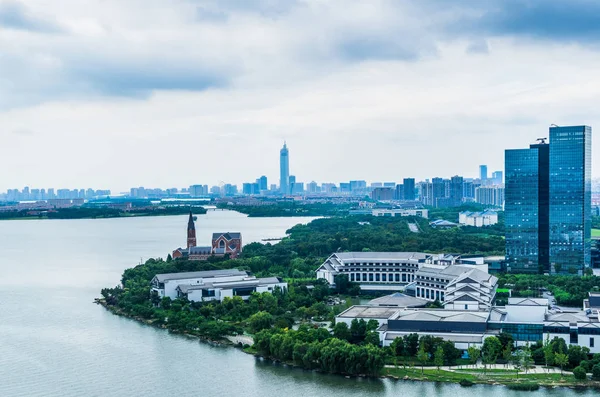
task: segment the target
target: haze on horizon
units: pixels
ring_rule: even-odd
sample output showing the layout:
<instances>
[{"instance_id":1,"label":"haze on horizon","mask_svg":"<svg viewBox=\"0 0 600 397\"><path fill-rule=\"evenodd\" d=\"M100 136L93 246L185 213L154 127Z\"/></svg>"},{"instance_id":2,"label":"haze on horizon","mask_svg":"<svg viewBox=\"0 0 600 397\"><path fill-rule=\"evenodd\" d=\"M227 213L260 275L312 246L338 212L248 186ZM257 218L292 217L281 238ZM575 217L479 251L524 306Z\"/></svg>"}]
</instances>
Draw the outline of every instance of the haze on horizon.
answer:
<instances>
[{"instance_id":1,"label":"haze on horizon","mask_svg":"<svg viewBox=\"0 0 600 397\"><path fill-rule=\"evenodd\" d=\"M278 183L279 150L286 139L290 152L290 171L299 181L338 182L356 178L371 181L400 181L403 177L427 178L454 175L476 177L479 164L488 164L489 172L504 169L504 148L523 148L548 134L548 125L588 125L600 130L597 105L600 101L600 2L585 0L538 0L522 1L432 0L351 2L338 0L127 0L62 0L56 3L42 0L0 0L0 169L0 190L24 187L92 187L123 191L132 186L174 187L225 182L240 184L266 174L270 183ZM594 175L600 176L600 162L593 161ZM594 153L598 153L600 139L593 139Z\"/></svg>"}]
</instances>

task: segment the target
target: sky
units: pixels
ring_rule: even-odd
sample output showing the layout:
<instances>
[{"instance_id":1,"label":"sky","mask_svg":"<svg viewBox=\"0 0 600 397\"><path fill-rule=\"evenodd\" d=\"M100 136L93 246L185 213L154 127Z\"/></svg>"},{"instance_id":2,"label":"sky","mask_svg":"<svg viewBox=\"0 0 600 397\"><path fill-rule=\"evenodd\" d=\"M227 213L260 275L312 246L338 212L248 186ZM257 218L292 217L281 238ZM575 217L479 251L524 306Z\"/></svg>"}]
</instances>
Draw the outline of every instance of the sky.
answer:
<instances>
[{"instance_id":1,"label":"sky","mask_svg":"<svg viewBox=\"0 0 600 397\"><path fill-rule=\"evenodd\" d=\"M90 188L124 191L133 186L158 187L186 187L193 184L241 183L266 174L270 183L279 183L279 150L286 140L289 149L290 171L299 181L336 182L362 178L368 181L399 181L404 177L426 178L459 175L476 178L479 164L488 164L489 172L504 169L504 149L526 147L540 137L547 137L549 125L589 125L600 130L600 2L593 0L408 0L404 1L280 0L0 0L0 191L21 187ZM593 176L600 176L600 162L593 161ZM599 155L600 139L594 139L593 155Z\"/></svg>"}]
</instances>

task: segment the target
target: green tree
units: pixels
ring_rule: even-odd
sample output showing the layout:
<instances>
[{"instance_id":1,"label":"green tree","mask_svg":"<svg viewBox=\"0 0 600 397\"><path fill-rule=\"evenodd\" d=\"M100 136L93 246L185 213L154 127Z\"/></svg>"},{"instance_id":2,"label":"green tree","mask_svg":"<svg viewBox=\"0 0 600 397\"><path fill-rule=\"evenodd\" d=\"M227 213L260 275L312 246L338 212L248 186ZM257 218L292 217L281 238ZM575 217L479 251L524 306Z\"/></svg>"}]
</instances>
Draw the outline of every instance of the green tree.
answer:
<instances>
[{"instance_id":1,"label":"green tree","mask_svg":"<svg viewBox=\"0 0 600 397\"><path fill-rule=\"evenodd\" d=\"M440 367L444 364L444 351L442 347L443 346L438 346L438 347L435 352L434 357L434 362L439 372Z\"/></svg>"},{"instance_id":2,"label":"green tree","mask_svg":"<svg viewBox=\"0 0 600 397\"><path fill-rule=\"evenodd\" d=\"M404 343L406 351L409 356L414 356L416 355L419 348L419 338L418 334L414 333L410 333L412 334L406 335L404 337Z\"/></svg>"},{"instance_id":3,"label":"green tree","mask_svg":"<svg viewBox=\"0 0 600 397\"><path fill-rule=\"evenodd\" d=\"M494 364L502 350L502 346L500 340L494 336L492 336L485 339L482 349L481 354L482 360L484 364L484 373L487 364Z\"/></svg>"},{"instance_id":4,"label":"green tree","mask_svg":"<svg viewBox=\"0 0 600 397\"><path fill-rule=\"evenodd\" d=\"M549 335L548 335L544 343L544 348L543 348L546 367L550 370L549 367L554 364L554 355L555 355L553 350L552 345L549 339Z\"/></svg>"},{"instance_id":5,"label":"green tree","mask_svg":"<svg viewBox=\"0 0 600 397\"><path fill-rule=\"evenodd\" d=\"M263 311L259 311L249 317L248 322L250 329L254 334L262 330L270 328L273 324L273 317L270 313Z\"/></svg>"},{"instance_id":6,"label":"green tree","mask_svg":"<svg viewBox=\"0 0 600 397\"><path fill-rule=\"evenodd\" d=\"M505 361L507 365L510 361L512 356L512 350L511 346L507 345L503 350L502 353L502 357Z\"/></svg>"},{"instance_id":7,"label":"green tree","mask_svg":"<svg viewBox=\"0 0 600 397\"><path fill-rule=\"evenodd\" d=\"M367 345L379 346L380 341L378 332L373 331L368 331L365 337L364 343Z\"/></svg>"},{"instance_id":8,"label":"green tree","mask_svg":"<svg viewBox=\"0 0 600 397\"><path fill-rule=\"evenodd\" d=\"M395 356L404 356L405 354L405 349L404 340L402 337L398 337L393 340L393 341L390 346Z\"/></svg>"},{"instance_id":9,"label":"green tree","mask_svg":"<svg viewBox=\"0 0 600 397\"><path fill-rule=\"evenodd\" d=\"M562 353L556 353L554 357L554 362L560 367L561 371L561 377L563 374L563 368L568 364L569 360L567 355Z\"/></svg>"},{"instance_id":10,"label":"green tree","mask_svg":"<svg viewBox=\"0 0 600 397\"><path fill-rule=\"evenodd\" d=\"M467 350L467 352L469 357L469 361L474 367L480 357L481 351L481 350L475 346L469 346Z\"/></svg>"},{"instance_id":11,"label":"green tree","mask_svg":"<svg viewBox=\"0 0 600 397\"><path fill-rule=\"evenodd\" d=\"M586 380L587 378L587 374L585 370L582 366L578 366L574 368L573 372L575 379L580 380Z\"/></svg>"},{"instance_id":12,"label":"green tree","mask_svg":"<svg viewBox=\"0 0 600 397\"><path fill-rule=\"evenodd\" d=\"M352 334L347 324L343 322L340 322L335 325L333 329L333 333L334 337L342 340L349 341L352 339Z\"/></svg>"},{"instance_id":13,"label":"green tree","mask_svg":"<svg viewBox=\"0 0 600 397\"><path fill-rule=\"evenodd\" d=\"M600 381L600 364L595 364L592 369L592 378L593 380Z\"/></svg>"},{"instance_id":14,"label":"green tree","mask_svg":"<svg viewBox=\"0 0 600 397\"><path fill-rule=\"evenodd\" d=\"M525 372L528 373L529 368L533 366L533 362L531 350L528 346L523 349L522 358L522 365L525 369Z\"/></svg>"},{"instance_id":15,"label":"green tree","mask_svg":"<svg viewBox=\"0 0 600 397\"><path fill-rule=\"evenodd\" d=\"M425 350L423 345L422 344L417 353L417 359L421 365L422 369L422 375L424 372L424 366L427 362L429 358L429 356L427 352Z\"/></svg>"}]
</instances>

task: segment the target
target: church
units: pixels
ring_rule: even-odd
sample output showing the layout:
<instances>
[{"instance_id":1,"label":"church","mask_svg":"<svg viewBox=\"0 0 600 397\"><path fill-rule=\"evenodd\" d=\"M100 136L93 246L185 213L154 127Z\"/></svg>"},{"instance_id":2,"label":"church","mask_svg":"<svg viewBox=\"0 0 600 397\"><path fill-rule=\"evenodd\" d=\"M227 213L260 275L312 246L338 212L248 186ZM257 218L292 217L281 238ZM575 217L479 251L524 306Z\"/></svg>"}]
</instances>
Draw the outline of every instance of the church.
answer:
<instances>
[{"instance_id":1,"label":"church","mask_svg":"<svg viewBox=\"0 0 600 397\"><path fill-rule=\"evenodd\" d=\"M213 233L212 238L211 246L197 246L196 233L194 218L192 212L190 211L187 229L187 249L178 248L174 250L172 256L174 259L181 258L191 260L206 260L211 256L223 256L227 255L232 259L236 259L242 251L242 240L241 233L235 232Z\"/></svg>"}]
</instances>

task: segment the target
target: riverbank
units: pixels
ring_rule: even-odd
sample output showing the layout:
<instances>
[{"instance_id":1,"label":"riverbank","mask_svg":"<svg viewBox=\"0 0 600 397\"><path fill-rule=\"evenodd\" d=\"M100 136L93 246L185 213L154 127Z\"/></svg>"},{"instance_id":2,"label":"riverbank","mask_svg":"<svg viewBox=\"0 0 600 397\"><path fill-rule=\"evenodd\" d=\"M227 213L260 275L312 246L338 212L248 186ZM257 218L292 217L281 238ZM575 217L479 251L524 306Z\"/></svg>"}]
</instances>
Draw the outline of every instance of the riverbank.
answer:
<instances>
[{"instance_id":1,"label":"riverbank","mask_svg":"<svg viewBox=\"0 0 600 397\"><path fill-rule=\"evenodd\" d=\"M134 208L125 210L121 209L102 207L98 208L86 207L78 207L51 209L39 209L7 211L0 211L0 220L47 220L51 219L58 220L87 219L107 219L122 218L145 217L162 216L183 215L187 214L191 211L196 215L202 215L207 213L206 208L199 206L184 206L180 207L152 207Z\"/></svg>"},{"instance_id":2,"label":"riverbank","mask_svg":"<svg viewBox=\"0 0 600 397\"><path fill-rule=\"evenodd\" d=\"M410 367L404 368L400 367L386 366L379 376L373 376L361 375L352 377L375 377L388 378L400 381L438 382L458 384L465 386L476 385L474 384L505 386L511 388L528 388L534 390L540 387L553 388L562 387L578 389L583 388L591 388L600 390L600 382L591 380L583 381L576 380L572 374L568 372L559 373L553 370L549 373L517 373L510 369L490 368L485 373L481 372L481 368L459 367L443 367L439 370L431 367L420 368L416 367ZM306 369L293 362L284 362L263 356L247 343L225 337L216 339L197 334L191 331L182 332L170 330L165 326L150 320L128 314L117 307L108 305L104 299L97 298L94 303L101 305L113 314L134 320L153 327L166 330L171 333L197 339L205 343L221 346L241 348L241 351L247 354L297 369ZM251 338L243 335L244 342L250 342Z\"/></svg>"}]
</instances>

